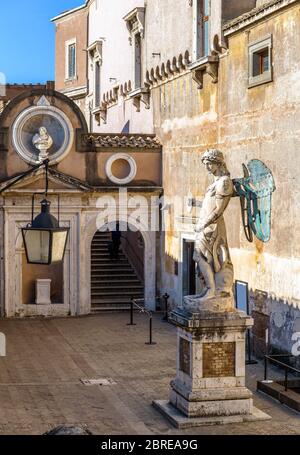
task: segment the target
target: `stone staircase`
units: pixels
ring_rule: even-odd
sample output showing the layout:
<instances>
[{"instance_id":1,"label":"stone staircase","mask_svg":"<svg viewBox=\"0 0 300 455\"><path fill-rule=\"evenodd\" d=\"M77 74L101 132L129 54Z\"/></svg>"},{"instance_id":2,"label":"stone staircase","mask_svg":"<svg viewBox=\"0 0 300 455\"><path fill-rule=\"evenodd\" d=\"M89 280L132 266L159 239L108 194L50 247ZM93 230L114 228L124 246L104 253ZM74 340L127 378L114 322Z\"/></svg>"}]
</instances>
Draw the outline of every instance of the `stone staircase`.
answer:
<instances>
[{"instance_id":1,"label":"stone staircase","mask_svg":"<svg viewBox=\"0 0 300 455\"><path fill-rule=\"evenodd\" d=\"M93 238L91 252L91 311L94 312L129 309L130 305L131 297L140 298L144 298L144 287L120 246L119 259L111 259L108 250L108 244L111 239L110 233L102 232L97 232Z\"/></svg>"}]
</instances>

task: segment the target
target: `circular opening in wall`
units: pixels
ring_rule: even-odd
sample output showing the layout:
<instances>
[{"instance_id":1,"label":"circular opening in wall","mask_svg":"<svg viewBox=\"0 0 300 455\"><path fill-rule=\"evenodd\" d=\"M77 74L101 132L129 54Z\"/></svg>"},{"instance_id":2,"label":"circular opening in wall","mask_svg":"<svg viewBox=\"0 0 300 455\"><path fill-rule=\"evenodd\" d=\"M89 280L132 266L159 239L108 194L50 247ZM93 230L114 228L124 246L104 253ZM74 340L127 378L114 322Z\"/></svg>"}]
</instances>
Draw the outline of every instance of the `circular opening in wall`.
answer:
<instances>
[{"instance_id":1,"label":"circular opening in wall","mask_svg":"<svg viewBox=\"0 0 300 455\"><path fill-rule=\"evenodd\" d=\"M12 132L14 149L20 155L22 159L31 164L38 164L40 151L36 143L39 139L40 143L43 139L41 129L46 133L46 138L50 141L50 145L47 149L47 153L51 164L54 164L62 160L69 152L72 146L73 140L73 128L67 116L59 109L51 105L47 106L32 106L21 112L13 123Z\"/></svg>"},{"instance_id":2,"label":"circular opening in wall","mask_svg":"<svg viewBox=\"0 0 300 455\"><path fill-rule=\"evenodd\" d=\"M112 163L111 169L112 173L113 176L119 179L124 179L128 177L130 173L131 169L130 165L128 161L124 159L118 159Z\"/></svg>"},{"instance_id":3,"label":"circular opening in wall","mask_svg":"<svg viewBox=\"0 0 300 455\"><path fill-rule=\"evenodd\" d=\"M121 153L116 154L111 156L108 160L106 164L106 174L109 179L114 183L119 185L126 184L130 183L135 177L137 172L137 168L135 160L129 155Z\"/></svg>"}]
</instances>

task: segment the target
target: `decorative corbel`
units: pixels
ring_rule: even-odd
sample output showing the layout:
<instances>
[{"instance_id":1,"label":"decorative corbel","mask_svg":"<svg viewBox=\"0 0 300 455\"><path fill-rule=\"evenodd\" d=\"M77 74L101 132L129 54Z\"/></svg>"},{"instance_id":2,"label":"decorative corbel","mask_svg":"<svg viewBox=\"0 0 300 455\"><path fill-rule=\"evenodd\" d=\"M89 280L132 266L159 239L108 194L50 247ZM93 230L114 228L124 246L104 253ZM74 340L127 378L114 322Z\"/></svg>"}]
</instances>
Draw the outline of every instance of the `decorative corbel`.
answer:
<instances>
[{"instance_id":1,"label":"decorative corbel","mask_svg":"<svg viewBox=\"0 0 300 455\"><path fill-rule=\"evenodd\" d=\"M105 125L107 122L107 107L101 106L99 112L100 118L103 122Z\"/></svg>"},{"instance_id":2,"label":"decorative corbel","mask_svg":"<svg viewBox=\"0 0 300 455\"><path fill-rule=\"evenodd\" d=\"M203 77L205 70L206 69L196 69L192 71L192 78L196 83L198 87L198 89L202 89L203 87Z\"/></svg>"},{"instance_id":3,"label":"decorative corbel","mask_svg":"<svg viewBox=\"0 0 300 455\"><path fill-rule=\"evenodd\" d=\"M137 9L136 18L138 24L138 28L141 38L144 38L144 32L145 14L145 9L141 10L142 9Z\"/></svg>"},{"instance_id":4,"label":"decorative corbel","mask_svg":"<svg viewBox=\"0 0 300 455\"><path fill-rule=\"evenodd\" d=\"M139 96L134 96L133 99L133 104L136 109L137 112L140 112L140 105L141 99L141 95L137 95Z\"/></svg>"},{"instance_id":5,"label":"decorative corbel","mask_svg":"<svg viewBox=\"0 0 300 455\"><path fill-rule=\"evenodd\" d=\"M94 42L87 48L87 50L91 57L93 61L99 61L101 66L102 62L102 46L103 42L100 40L98 40Z\"/></svg>"},{"instance_id":6,"label":"decorative corbel","mask_svg":"<svg viewBox=\"0 0 300 455\"><path fill-rule=\"evenodd\" d=\"M148 109L150 109L150 90L149 90L142 92L141 101L145 104L145 108Z\"/></svg>"},{"instance_id":7,"label":"decorative corbel","mask_svg":"<svg viewBox=\"0 0 300 455\"><path fill-rule=\"evenodd\" d=\"M218 82L218 62L208 62L206 69L207 75L208 73L211 77L214 84Z\"/></svg>"},{"instance_id":8,"label":"decorative corbel","mask_svg":"<svg viewBox=\"0 0 300 455\"><path fill-rule=\"evenodd\" d=\"M211 55L213 56L208 56L203 58L197 62L193 63L189 66L192 71L192 76L193 80L197 83L199 89L203 89L203 79L204 73L209 74L212 79L212 83L218 83L218 72L219 60L217 56Z\"/></svg>"}]
</instances>

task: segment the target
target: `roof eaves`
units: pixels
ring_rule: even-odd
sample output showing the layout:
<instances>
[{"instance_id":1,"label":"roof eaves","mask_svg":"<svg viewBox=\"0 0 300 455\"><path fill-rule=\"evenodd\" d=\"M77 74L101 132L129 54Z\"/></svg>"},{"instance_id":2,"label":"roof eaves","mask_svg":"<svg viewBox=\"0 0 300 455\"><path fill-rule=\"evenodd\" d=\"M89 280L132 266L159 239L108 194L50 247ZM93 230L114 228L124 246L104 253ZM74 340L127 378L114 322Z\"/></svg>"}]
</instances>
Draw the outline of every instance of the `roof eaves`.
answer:
<instances>
[{"instance_id":1,"label":"roof eaves","mask_svg":"<svg viewBox=\"0 0 300 455\"><path fill-rule=\"evenodd\" d=\"M51 19L51 22L56 22L56 21L65 17L69 15L77 12L86 8L88 5L90 1L91 0L86 0L84 4L72 9L68 10L67 10L63 12Z\"/></svg>"}]
</instances>

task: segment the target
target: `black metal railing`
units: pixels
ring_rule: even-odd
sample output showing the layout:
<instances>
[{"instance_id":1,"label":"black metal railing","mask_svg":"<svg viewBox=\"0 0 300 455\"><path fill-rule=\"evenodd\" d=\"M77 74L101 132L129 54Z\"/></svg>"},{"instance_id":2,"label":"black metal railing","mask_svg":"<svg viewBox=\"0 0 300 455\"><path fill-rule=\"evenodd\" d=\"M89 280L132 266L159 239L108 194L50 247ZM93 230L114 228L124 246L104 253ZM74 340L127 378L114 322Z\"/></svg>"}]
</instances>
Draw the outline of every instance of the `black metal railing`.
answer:
<instances>
[{"instance_id":1,"label":"black metal railing","mask_svg":"<svg viewBox=\"0 0 300 455\"><path fill-rule=\"evenodd\" d=\"M145 308L145 299L143 298L138 299L131 297L130 308L130 322L126 326L135 326L136 324L134 321L134 311L137 310L141 313L148 315L149 319L149 341L144 344L150 345L154 345L158 343L153 342L153 313L163 313L164 315L161 322L169 322L168 318L168 314L169 310L168 300L170 296L166 292L163 296L155 298L155 303L160 302L160 310L151 311ZM162 308L162 300L164 304ZM157 304L156 307L157 309Z\"/></svg>"},{"instance_id":2,"label":"black metal railing","mask_svg":"<svg viewBox=\"0 0 300 455\"><path fill-rule=\"evenodd\" d=\"M288 389L288 376L289 372L294 372L292 373L300 374L300 370L294 367L293 367L287 363L276 359L281 358L295 358L295 356L287 354L279 354L275 355L265 355L264 360L264 381L268 381L268 363L271 362L280 367L284 369L285 378L284 381L284 387L286 392ZM275 382L280 382L277 380L275 380Z\"/></svg>"},{"instance_id":3,"label":"black metal railing","mask_svg":"<svg viewBox=\"0 0 300 455\"><path fill-rule=\"evenodd\" d=\"M151 345L156 345L156 342L153 342L153 325L152 321L153 317L153 313L152 311L145 308L144 303L145 305L145 300L143 299L136 299L132 298L131 300L130 319L130 324L127 325L135 325L133 321L133 315L134 307L141 313L148 315L149 319L149 341L144 344Z\"/></svg>"}]
</instances>

